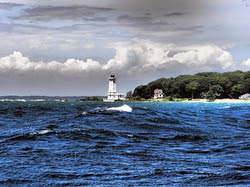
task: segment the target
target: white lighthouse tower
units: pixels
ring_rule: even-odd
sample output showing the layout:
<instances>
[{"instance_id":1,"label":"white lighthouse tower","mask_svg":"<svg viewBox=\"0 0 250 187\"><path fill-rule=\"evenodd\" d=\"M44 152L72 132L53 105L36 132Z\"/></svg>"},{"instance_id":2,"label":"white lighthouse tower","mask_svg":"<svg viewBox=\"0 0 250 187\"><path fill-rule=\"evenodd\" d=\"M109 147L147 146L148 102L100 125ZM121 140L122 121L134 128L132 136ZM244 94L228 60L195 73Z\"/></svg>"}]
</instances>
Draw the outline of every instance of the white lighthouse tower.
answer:
<instances>
[{"instance_id":1,"label":"white lighthouse tower","mask_svg":"<svg viewBox=\"0 0 250 187\"><path fill-rule=\"evenodd\" d=\"M109 78L108 77L109 83L108 98L103 100L109 102L110 102L122 100L125 100L124 95L123 93L117 93L116 88L116 78L115 74L111 74Z\"/></svg>"},{"instance_id":2,"label":"white lighthouse tower","mask_svg":"<svg viewBox=\"0 0 250 187\"><path fill-rule=\"evenodd\" d=\"M113 74L111 74L109 78L109 86L108 97L113 96L115 96L116 92L117 94L116 89L116 76Z\"/></svg>"}]
</instances>

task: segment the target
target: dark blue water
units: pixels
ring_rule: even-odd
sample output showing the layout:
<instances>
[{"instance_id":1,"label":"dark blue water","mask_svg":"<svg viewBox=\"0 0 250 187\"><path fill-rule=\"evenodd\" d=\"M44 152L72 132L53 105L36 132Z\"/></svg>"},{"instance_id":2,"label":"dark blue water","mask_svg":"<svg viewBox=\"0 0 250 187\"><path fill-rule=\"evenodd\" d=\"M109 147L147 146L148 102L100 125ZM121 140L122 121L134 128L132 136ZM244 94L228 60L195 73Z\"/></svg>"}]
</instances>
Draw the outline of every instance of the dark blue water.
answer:
<instances>
[{"instance_id":1,"label":"dark blue water","mask_svg":"<svg viewBox=\"0 0 250 187\"><path fill-rule=\"evenodd\" d=\"M176 186L184 185L209 186L237 185L242 186L250 185L250 165L249 158L250 138L249 134L250 120L250 104L244 103L233 104L227 103L187 103L131 102L124 103L84 102L71 101L67 102L53 101L0 101L0 185L13 186L36 186L47 185L52 186L56 185L81 186L159 186L163 185ZM113 108L125 105L120 108Z\"/></svg>"}]
</instances>

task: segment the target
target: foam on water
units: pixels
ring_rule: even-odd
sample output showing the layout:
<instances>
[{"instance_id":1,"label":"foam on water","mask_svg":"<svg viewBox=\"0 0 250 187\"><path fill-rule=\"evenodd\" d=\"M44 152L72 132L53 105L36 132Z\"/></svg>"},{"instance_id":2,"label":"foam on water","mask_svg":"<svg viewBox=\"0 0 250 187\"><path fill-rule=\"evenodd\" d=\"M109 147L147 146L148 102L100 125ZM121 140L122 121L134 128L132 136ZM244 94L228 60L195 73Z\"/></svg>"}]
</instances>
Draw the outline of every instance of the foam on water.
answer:
<instances>
[{"instance_id":1,"label":"foam on water","mask_svg":"<svg viewBox=\"0 0 250 187\"><path fill-rule=\"evenodd\" d=\"M220 109L227 109L232 107L230 106L226 106L219 108Z\"/></svg>"},{"instance_id":2,"label":"foam on water","mask_svg":"<svg viewBox=\"0 0 250 187\"><path fill-rule=\"evenodd\" d=\"M132 112L132 108L129 106L125 104L119 107L112 107L105 109L108 110L116 111L125 112Z\"/></svg>"},{"instance_id":3,"label":"foam on water","mask_svg":"<svg viewBox=\"0 0 250 187\"><path fill-rule=\"evenodd\" d=\"M29 101L38 102L42 102L47 100L43 99L31 99L33 100L29 100Z\"/></svg>"},{"instance_id":4,"label":"foam on water","mask_svg":"<svg viewBox=\"0 0 250 187\"><path fill-rule=\"evenodd\" d=\"M0 99L0 101L6 102L4 101L12 102L16 102L17 101L22 102L26 102L26 100L24 99Z\"/></svg>"},{"instance_id":5,"label":"foam on water","mask_svg":"<svg viewBox=\"0 0 250 187\"><path fill-rule=\"evenodd\" d=\"M28 134L33 135L41 134L40 135L46 134L52 131L47 129L46 130L42 130L38 132L33 132Z\"/></svg>"},{"instance_id":6,"label":"foam on water","mask_svg":"<svg viewBox=\"0 0 250 187\"><path fill-rule=\"evenodd\" d=\"M41 134L45 134L51 131L49 130L42 130L37 133Z\"/></svg>"}]
</instances>

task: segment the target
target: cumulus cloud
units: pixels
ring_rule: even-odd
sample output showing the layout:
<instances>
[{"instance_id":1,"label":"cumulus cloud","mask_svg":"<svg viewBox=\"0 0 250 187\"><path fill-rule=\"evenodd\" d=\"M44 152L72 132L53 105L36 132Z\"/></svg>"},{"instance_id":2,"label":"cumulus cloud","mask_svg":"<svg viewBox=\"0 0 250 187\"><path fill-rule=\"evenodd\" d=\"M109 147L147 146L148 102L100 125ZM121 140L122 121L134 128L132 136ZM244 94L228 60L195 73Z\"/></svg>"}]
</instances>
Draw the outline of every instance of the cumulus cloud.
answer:
<instances>
[{"instance_id":1,"label":"cumulus cloud","mask_svg":"<svg viewBox=\"0 0 250 187\"><path fill-rule=\"evenodd\" d=\"M81 73L84 72L113 70L114 71L123 71L129 74L138 74L155 71L160 67L167 67L170 63L172 68L174 62L181 64L190 69L186 69L187 73L191 73L194 69L197 71L224 71L228 70L234 66L231 54L217 46L213 45L198 45L180 46L173 44L164 44L154 43L147 41L142 41L144 42L131 44L123 43L117 43L112 46L116 51L116 55L105 64L89 59L85 61L74 59L69 59L63 63L55 61L47 62L33 62L29 60L29 58L23 56L21 52L16 52L6 57L2 57L0 60L0 71L4 72L13 70L17 70L22 72L35 71L53 71L58 73L77 72ZM243 62L244 66L249 64L250 60ZM174 51L176 52L172 55L169 54ZM171 71L173 69L166 70L166 72Z\"/></svg>"},{"instance_id":2,"label":"cumulus cloud","mask_svg":"<svg viewBox=\"0 0 250 187\"><path fill-rule=\"evenodd\" d=\"M111 68L119 70L125 70L131 74L138 74L148 72L156 71L160 69L164 69L166 73L176 72L181 71L179 72L193 73L199 71L225 71L230 69L234 67L232 57L230 53L222 49L217 46L208 44L206 45L197 45L179 46L175 44L165 44L153 43L148 41L144 41L139 44L137 43L133 45L131 44L128 45L120 44L113 46L116 50L116 56L103 66L104 69L109 69ZM176 53L173 55L169 55L173 51L181 51ZM181 64L183 68L179 69Z\"/></svg>"},{"instance_id":3,"label":"cumulus cloud","mask_svg":"<svg viewBox=\"0 0 250 187\"><path fill-rule=\"evenodd\" d=\"M47 63L40 61L42 62L33 62L29 60L29 58L22 56L24 55L20 52L16 52L16 50L14 53L6 57L1 58L0 61L0 72L6 72L17 71L22 73L24 72L28 72L32 71L39 72L50 71L54 73L63 74L73 72L73 73L77 72L81 73L82 72L96 71L101 70L101 66L99 62L89 59L86 61L79 60L75 59L68 59L66 62L62 63L55 61L47 62Z\"/></svg>"},{"instance_id":4,"label":"cumulus cloud","mask_svg":"<svg viewBox=\"0 0 250 187\"><path fill-rule=\"evenodd\" d=\"M128 91L128 89L132 89L140 84L144 84L157 78L175 76L179 74L190 74L205 71L224 71L233 70L234 66L231 54L217 46L208 44L206 45L199 45L179 46L175 44L165 44L155 43L148 41L139 41L133 44L123 43L119 43L109 46L116 50L116 55L105 63L98 62L92 59L87 59L86 61L75 59L69 59L64 62L53 61L47 62L40 61L35 63L28 58L23 56L22 52L15 52L8 56L0 58L0 78L3 84L10 82L14 85L22 85L31 89L35 89L37 85L41 85L39 89L43 88L44 90L52 89L56 93L64 87L70 88L72 95L81 95L77 91L87 95L102 93L98 95L105 95L107 84L106 80L109 74L113 72L119 75L119 80L122 87L122 91ZM250 65L250 59L242 64ZM64 91L62 95L67 95L68 92ZM29 85L36 85L32 87Z\"/></svg>"},{"instance_id":5,"label":"cumulus cloud","mask_svg":"<svg viewBox=\"0 0 250 187\"><path fill-rule=\"evenodd\" d=\"M22 95L36 94L37 95L104 95L106 89L105 82L100 83L100 80L102 80L108 76L100 73L102 68L100 63L91 59L87 59L86 61L74 59L69 59L64 62L53 61L47 62L40 61L38 62L33 62L28 58L23 56L22 52L15 52L8 56L0 58L0 75L1 95L11 94Z\"/></svg>"},{"instance_id":6,"label":"cumulus cloud","mask_svg":"<svg viewBox=\"0 0 250 187\"><path fill-rule=\"evenodd\" d=\"M242 65L247 67L250 68L250 57L249 59L243 62Z\"/></svg>"}]
</instances>

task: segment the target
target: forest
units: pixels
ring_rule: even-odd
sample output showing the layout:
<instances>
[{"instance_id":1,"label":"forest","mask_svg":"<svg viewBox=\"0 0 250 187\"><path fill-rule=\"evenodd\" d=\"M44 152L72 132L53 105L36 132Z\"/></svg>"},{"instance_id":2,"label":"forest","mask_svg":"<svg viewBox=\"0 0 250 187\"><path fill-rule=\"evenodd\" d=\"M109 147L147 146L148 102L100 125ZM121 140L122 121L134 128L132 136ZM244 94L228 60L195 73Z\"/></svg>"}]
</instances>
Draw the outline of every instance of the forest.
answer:
<instances>
[{"instance_id":1,"label":"forest","mask_svg":"<svg viewBox=\"0 0 250 187\"><path fill-rule=\"evenodd\" d=\"M163 90L165 97L180 98L187 98L191 99L196 98L204 98L213 99L217 98L221 99L228 98L239 98L239 96L246 93L250 93L250 71L245 72L237 70L239 71L221 73L215 72L206 72L198 73L194 75L181 75L177 77L173 78L161 78L145 85L141 85L135 88L133 92L131 91L127 93L127 98L131 100L136 100L149 99L154 96L154 90L158 88Z\"/></svg>"}]
</instances>

